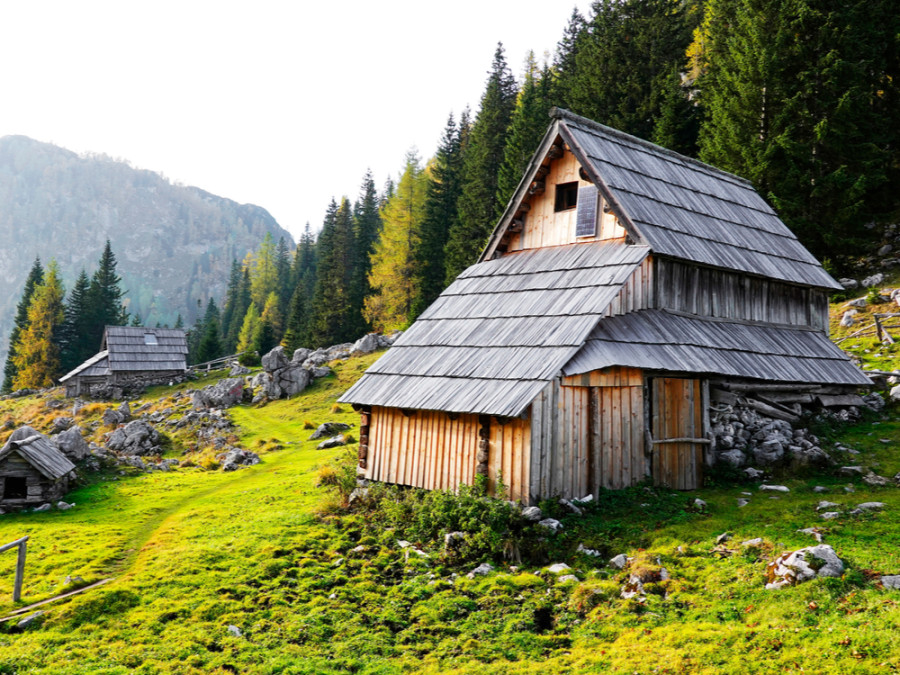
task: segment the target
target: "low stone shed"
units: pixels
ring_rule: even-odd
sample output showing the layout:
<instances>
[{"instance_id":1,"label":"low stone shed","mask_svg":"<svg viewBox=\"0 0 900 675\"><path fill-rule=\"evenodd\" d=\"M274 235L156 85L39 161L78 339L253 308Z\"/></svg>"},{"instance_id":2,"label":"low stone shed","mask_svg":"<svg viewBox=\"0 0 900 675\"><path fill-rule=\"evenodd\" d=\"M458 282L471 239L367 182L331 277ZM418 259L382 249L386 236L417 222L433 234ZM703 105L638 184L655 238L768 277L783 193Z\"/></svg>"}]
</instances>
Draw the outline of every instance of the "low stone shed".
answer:
<instances>
[{"instance_id":1,"label":"low stone shed","mask_svg":"<svg viewBox=\"0 0 900 675\"><path fill-rule=\"evenodd\" d=\"M602 488L623 488L645 480L678 489L693 489L702 484L703 468L715 458L709 414L711 394L741 384L791 386L835 396L850 395L871 382L828 338L828 294L840 288L745 179L559 109L553 111L550 127L476 265L467 268L341 399L361 411L359 470L368 479L432 489L452 489L485 474L493 487L502 478L510 498L529 503L548 497L578 498Z\"/></svg>"}]
</instances>

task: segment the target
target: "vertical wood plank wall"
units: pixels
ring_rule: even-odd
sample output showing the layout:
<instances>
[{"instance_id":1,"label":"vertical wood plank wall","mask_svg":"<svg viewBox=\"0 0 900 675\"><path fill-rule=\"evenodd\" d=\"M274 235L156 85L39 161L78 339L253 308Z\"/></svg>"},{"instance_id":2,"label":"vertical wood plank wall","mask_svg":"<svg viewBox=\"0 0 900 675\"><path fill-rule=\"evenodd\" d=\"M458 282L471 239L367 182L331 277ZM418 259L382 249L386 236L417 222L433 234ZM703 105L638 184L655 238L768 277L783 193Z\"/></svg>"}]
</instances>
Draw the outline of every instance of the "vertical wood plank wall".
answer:
<instances>
[{"instance_id":1,"label":"vertical wood plank wall","mask_svg":"<svg viewBox=\"0 0 900 675\"><path fill-rule=\"evenodd\" d=\"M654 268L654 262L652 256L648 256L634 271L605 311L605 316L616 316L639 310L653 307L655 303Z\"/></svg>"},{"instance_id":2,"label":"vertical wood plank wall","mask_svg":"<svg viewBox=\"0 0 900 675\"><path fill-rule=\"evenodd\" d=\"M544 179L545 189L543 193L524 199L531 207L525 216L523 231L511 237L508 249L510 251L568 244L578 242L625 238L625 231L612 213L604 213L602 208L597 209L599 221L595 237L576 237L576 208L555 212L556 185L571 182L578 182L579 187L592 185L579 177L580 165L572 152L566 149L562 157L551 161L550 172Z\"/></svg>"},{"instance_id":3,"label":"vertical wood plank wall","mask_svg":"<svg viewBox=\"0 0 900 675\"><path fill-rule=\"evenodd\" d=\"M478 415L464 414L453 419L445 412L419 410L408 416L399 409L372 406L369 427L369 444L366 478L384 482L430 489L457 489L460 484L474 483L480 424ZM489 479L493 488L499 471L511 499L527 499L528 472L529 468L527 460L531 428L528 420L512 419L502 425L492 417L490 427Z\"/></svg>"},{"instance_id":4,"label":"vertical wood plank wall","mask_svg":"<svg viewBox=\"0 0 900 675\"><path fill-rule=\"evenodd\" d=\"M694 379L670 378L655 378L651 381L652 399L651 403L652 415L651 433L654 441L652 462L654 484L682 490L692 490L702 486L703 444L686 442L659 443L668 439L696 438L700 439L704 437L701 381Z\"/></svg>"},{"instance_id":5,"label":"vertical wood plank wall","mask_svg":"<svg viewBox=\"0 0 900 675\"><path fill-rule=\"evenodd\" d=\"M654 272L655 306L699 315L811 327L820 330L828 330L828 312L827 297L824 291L796 286L765 279L687 264L657 257Z\"/></svg>"},{"instance_id":6,"label":"vertical wood plank wall","mask_svg":"<svg viewBox=\"0 0 900 675\"><path fill-rule=\"evenodd\" d=\"M531 408L531 452L530 493L531 501L546 497L579 498L596 491L599 487L614 489L630 486L644 479L649 470L645 452L643 378L640 369L612 368L552 381L534 401Z\"/></svg>"}]
</instances>

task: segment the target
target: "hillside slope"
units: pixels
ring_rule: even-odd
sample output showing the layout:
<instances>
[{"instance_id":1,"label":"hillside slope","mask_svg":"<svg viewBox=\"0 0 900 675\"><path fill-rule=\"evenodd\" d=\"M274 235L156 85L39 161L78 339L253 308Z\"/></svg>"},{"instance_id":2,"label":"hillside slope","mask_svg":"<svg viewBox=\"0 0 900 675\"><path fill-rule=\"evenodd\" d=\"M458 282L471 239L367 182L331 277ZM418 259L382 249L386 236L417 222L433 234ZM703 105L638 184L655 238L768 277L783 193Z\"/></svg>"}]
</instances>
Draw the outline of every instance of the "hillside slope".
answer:
<instances>
[{"instance_id":1,"label":"hillside slope","mask_svg":"<svg viewBox=\"0 0 900 675\"><path fill-rule=\"evenodd\" d=\"M118 259L129 310L151 326L158 322L172 324L180 312L189 326L197 314L197 300L223 296L232 258L242 259L247 252L256 248L266 234L292 240L265 209L252 205L242 205L193 187L180 186L153 172L135 169L126 163L103 156L80 156L67 150L21 136L0 137L0 353L5 351L14 308L33 259L38 254L45 263L54 256L69 284L84 266L90 275L108 238Z\"/></svg>"},{"instance_id":2,"label":"hillside slope","mask_svg":"<svg viewBox=\"0 0 900 675\"><path fill-rule=\"evenodd\" d=\"M562 581L536 561L513 567L499 552L490 560L498 570L483 577L465 578L475 561L455 561L440 537L412 542L429 556L413 555L398 543L413 528L442 515L423 511L408 519L391 498L380 510L344 514L325 488L316 487L321 466L341 457L343 449L317 450L302 427L328 420L358 422L351 410L335 408L333 401L379 354L335 364L336 374L319 380L300 396L259 407L240 406L229 410L243 445L260 451L263 463L229 474L189 468L167 473L110 477L69 494L73 510L0 516L0 543L31 535L24 600L35 601L61 591L66 575L80 575L86 583L113 576L111 583L54 605L33 626L18 632L10 622L0 627L0 672L61 673L480 673L770 673L779 671L829 673L890 672L900 667L896 638L900 624L900 592L879 587L879 575L900 573L900 550L896 547L900 494L897 487L876 488L830 473L782 479L790 493L761 493L758 483L724 483L688 494L647 487L600 494L586 517L564 516L562 506L541 505L564 521L561 533L524 542L523 558L569 563L576 580ZM848 566L844 575L776 591L764 590L766 563L780 553L816 543L799 529L816 527ZM900 426L895 409L879 420L823 432L859 452L852 460L888 476L900 470ZM664 566L669 578L644 583L645 596L624 600L619 593L632 573L651 576ZM9 611L14 555L0 556L0 609ZM0 417L43 408L41 400L21 399L0 405ZM842 518L825 521L815 508L822 498L841 503ZM605 560L621 552L636 559L624 572L606 565ZM881 501L886 507L854 516L846 513L854 504ZM165 389L144 398L164 406ZM581 544L602 554L597 558L577 550ZM733 537L722 547L716 538L727 530ZM709 503L704 510L691 506L697 496ZM752 547L740 542L760 537Z\"/></svg>"}]
</instances>

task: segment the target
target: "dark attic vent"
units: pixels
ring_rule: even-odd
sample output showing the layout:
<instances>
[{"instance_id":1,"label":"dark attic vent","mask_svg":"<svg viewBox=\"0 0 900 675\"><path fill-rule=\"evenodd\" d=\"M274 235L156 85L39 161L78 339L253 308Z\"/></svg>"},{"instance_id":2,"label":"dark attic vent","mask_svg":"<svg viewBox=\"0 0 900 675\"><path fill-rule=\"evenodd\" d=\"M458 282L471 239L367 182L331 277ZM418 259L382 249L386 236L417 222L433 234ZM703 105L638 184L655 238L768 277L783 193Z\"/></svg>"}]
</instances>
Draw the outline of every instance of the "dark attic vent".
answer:
<instances>
[{"instance_id":1,"label":"dark attic vent","mask_svg":"<svg viewBox=\"0 0 900 675\"><path fill-rule=\"evenodd\" d=\"M595 185L580 187L577 202L578 208L576 220L576 237L596 237L598 191Z\"/></svg>"},{"instance_id":2,"label":"dark attic vent","mask_svg":"<svg viewBox=\"0 0 900 675\"><path fill-rule=\"evenodd\" d=\"M574 208L576 207L578 199L578 182L570 182L556 185L555 206L555 211L558 212Z\"/></svg>"}]
</instances>

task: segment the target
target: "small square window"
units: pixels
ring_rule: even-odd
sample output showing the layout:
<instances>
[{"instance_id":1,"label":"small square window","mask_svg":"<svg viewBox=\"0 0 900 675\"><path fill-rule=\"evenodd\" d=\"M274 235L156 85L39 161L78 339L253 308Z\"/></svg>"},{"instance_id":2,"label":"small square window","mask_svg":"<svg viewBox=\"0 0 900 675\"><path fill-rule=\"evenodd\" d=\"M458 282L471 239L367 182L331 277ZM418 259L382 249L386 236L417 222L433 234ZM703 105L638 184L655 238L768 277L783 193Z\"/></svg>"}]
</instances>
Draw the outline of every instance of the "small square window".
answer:
<instances>
[{"instance_id":1,"label":"small square window","mask_svg":"<svg viewBox=\"0 0 900 675\"><path fill-rule=\"evenodd\" d=\"M555 206L555 211L557 212L571 209L576 207L578 195L578 182L570 182L556 185Z\"/></svg>"},{"instance_id":2,"label":"small square window","mask_svg":"<svg viewBox=\"0 0 900 675\"><path fill-rule=\"evenodd\" d=\"M144 341L145 345L158 345L158 341L154 333L144 333Z\"/></svg>"}]
</instances>

